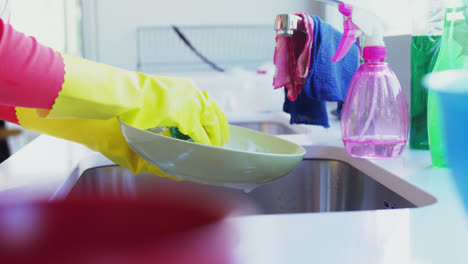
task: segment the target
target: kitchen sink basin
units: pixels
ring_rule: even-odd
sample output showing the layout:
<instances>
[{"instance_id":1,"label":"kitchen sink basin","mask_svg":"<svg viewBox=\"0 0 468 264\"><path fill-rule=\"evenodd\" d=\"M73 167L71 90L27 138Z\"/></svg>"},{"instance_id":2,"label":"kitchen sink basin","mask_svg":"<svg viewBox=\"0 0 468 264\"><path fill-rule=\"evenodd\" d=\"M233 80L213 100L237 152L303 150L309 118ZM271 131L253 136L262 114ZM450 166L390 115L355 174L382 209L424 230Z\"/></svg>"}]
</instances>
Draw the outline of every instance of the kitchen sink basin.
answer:
<instances>
[{"instance_id":1,"label":"kitchen sink basin","mask_svg":"<svg viewBox=\"0 0 468 264\"><path fill-rule=\"evenodd\" d=\"M332 160L305 159L289 174L273 182L265 183L248 193L226 187L204 185L186 181L179 182L168 179L146 174L135 175L128 171L117 166L99 167L86 170L82 174L68 194L69 195L98 195L105 192L122 197L134 197L149 191L157 191L158 186L175 185L182 189L196 186L209 193L217 194L230 195L242 200L247 200L256 205L260 210L255 213L270 214L345 211L410 208L416 207L414 204L357 169L344 162Z\"/></svg>"},{"instance_id":2,"label":"kitchen sink basin","mask_svg":"<svg viewBox=\"0 0 468 264\"><path fill-rule=\"evenodd\" d=\"M299 134L299 133L287 125L279 122L266 121L262 121L260 122L232 122L231 124L239 126L258 131L268 134L273 135Z\"/></svg>"}]
</instances>

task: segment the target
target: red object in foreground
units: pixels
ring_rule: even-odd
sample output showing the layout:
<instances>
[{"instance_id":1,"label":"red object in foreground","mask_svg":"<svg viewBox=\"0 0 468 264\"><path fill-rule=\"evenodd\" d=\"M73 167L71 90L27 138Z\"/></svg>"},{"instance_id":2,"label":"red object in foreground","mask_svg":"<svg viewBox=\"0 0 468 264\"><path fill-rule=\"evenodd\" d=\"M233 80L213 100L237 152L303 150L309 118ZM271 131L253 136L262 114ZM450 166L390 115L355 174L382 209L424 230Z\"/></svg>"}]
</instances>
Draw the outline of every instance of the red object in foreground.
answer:
<instances>
[{"instance_id":1,"label":"red object in foreground","mask_svg":"<svg viewBox=\"0 0 468 264\"><path fill-rule=\"evenodd\" d=\"M76 198L63 201L47 202L26 202L0 204L0 263L111 263L115 264L128 263L163 263L168 264L191 263L217 264L230 263L230 252L233 233L224 219L232 213L233 204L221 199L213 199L196 192L186 192L182 193L168 189L168 190L136 199L121 199L96 197Z\"/></svg>"}]
</instances>

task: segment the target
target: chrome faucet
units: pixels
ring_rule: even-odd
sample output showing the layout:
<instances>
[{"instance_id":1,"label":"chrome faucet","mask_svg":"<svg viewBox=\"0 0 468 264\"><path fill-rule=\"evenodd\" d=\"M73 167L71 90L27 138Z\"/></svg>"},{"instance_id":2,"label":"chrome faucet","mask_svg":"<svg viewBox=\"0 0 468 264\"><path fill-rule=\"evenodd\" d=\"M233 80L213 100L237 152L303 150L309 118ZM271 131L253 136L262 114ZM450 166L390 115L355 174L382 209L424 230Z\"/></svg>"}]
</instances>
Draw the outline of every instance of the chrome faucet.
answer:
<instances>
[{"instance_id":1,"label":"chrome faucet","mask_svg":"<svg viewBox=\"0 0 468 264\"><path fill-rule=\"evenodd\" d=\"M302 19L302 18L296 15L292 14L280 14L276 16L275 26L276 34L280 36L292 36L294 32L298 30L298 24ZM322 2L328 4L339 4L343 2L336 0L316 0L314 1Z\"/></svg>"},{"instance_id":2,"label":"chrome faucet","mask_svg":"<svg viewBox=\"0 0 468 264\"><path fill-rule=\"evenodd\" d=\"M296 15L290 14L278 14L276 18L275 24L275 28L277 35L284 36L292 36L295 30L297 30L297 26L299 22L302 18Z\"/></svg>"}]
</instances>

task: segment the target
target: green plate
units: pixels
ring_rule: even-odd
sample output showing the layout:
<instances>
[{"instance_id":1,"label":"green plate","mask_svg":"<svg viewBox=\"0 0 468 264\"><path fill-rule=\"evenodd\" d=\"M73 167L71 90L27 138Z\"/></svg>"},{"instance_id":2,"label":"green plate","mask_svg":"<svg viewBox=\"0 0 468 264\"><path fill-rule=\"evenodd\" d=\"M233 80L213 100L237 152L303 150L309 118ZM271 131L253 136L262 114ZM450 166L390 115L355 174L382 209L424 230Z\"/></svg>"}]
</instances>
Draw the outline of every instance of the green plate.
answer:
<instances>
[{"instance_id":1,"label":"green plate","mask_svg":"<svg viewBox=\"0 0 468 264\"><path fill-rule=\"evenodd\" d=\"M274 180L287 174L299 164L305 154L304 148L291 142L267 134L236 126L230 124L230 138L227 144L222 147L209 146L160 135L133 127L121 121L121 129L124 136L129 145L137 154L150 163L160 168L167 173L186 180L217 185L234 184L257 184Z\"/></svg>"}]
</instances>

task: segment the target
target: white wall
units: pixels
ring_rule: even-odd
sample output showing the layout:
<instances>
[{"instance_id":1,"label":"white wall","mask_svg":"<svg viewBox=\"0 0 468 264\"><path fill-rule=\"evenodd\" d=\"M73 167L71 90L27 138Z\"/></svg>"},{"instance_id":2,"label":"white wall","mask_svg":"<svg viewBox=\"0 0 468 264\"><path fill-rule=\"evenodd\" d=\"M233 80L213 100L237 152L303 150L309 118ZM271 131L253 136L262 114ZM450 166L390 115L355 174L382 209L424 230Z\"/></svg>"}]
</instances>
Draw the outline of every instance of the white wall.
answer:
<instances>
[{"instance_id":1,"label":"white wall","mask_svg":"<svg viewBox=\"0 0 468 264\"><path fill-rule=\"evenodd\" d=\"M137 61L136 54L136 27L142 26L187 25L259 24L264 25L271 25L273 30L275 15L282 13L290 13L298 11L304 11L317 15L321 14L321 5L309 0L235 0L231 1L213 0L168 0L83 0L84 38L84 57L127 69L135 70Z\"/></svg>"},{"instance_id":2,"label":"white wall","mask_svg":"<svg viewBox=\"0 0 468 264\"><path fill-rule=\"evenodd\" d=\"M64 3L63 0L11 0L11 24L18 30L28 35L36 37L39 42L43 44L51 47L59 51L64 51L65 43Z\"/></svg>"},{"instance_id":3,"label":"white wall","mask_svg":"<svg viewBox=\"0 0 468 264\"><path fill-rule=\"evenodd\" d=\"M80 4L79 0L8 0L11 4L11 23L17 30L34 37L41 43L61 52L65 52L77 55L81 55L81 31L81 21L80 23L81 15Z\"/></svg>"}]
</instances>

